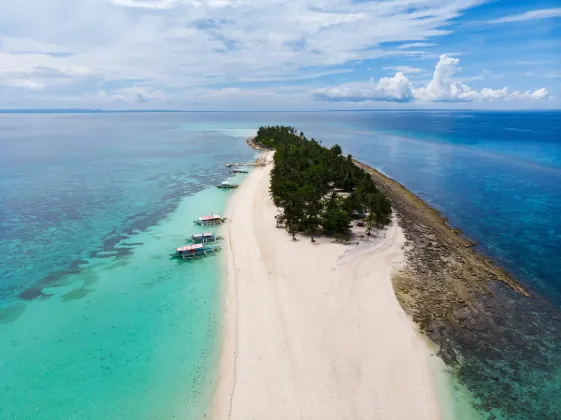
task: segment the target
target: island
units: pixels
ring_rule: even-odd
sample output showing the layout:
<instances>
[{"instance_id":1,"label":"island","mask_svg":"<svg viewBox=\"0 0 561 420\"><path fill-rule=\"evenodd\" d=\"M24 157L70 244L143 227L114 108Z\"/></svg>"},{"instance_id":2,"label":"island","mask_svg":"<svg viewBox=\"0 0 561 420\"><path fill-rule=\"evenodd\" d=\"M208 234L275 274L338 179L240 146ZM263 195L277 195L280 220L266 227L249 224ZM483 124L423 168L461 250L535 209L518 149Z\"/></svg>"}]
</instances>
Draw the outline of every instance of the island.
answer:
<instances>
[{"instance_id":1,"label":"island","mask_svg":"<svg viewBox=\"0 0 561 420\"><path fill-rule=\"evenodd\" d=\"M446 219L403 186L343 152L338 145L328 148L290 126L262 127L247 144L262 152L258 163L230 200L227 213L231 221L224 230L227 271L223 343L211 419L297 419L448 419L454 416L445 402L452 396L442 391L445 372L460 384L469 370L460 361L466 346L473 345L473 337L491 342L494 332L480 327L492 325L494 309L490 299L493 284L503 284L520 294L528 294L510 275L474 249L474 243L448 224ZM466 418L478 418L475 411Z\"/></svg>"}]
</instances>

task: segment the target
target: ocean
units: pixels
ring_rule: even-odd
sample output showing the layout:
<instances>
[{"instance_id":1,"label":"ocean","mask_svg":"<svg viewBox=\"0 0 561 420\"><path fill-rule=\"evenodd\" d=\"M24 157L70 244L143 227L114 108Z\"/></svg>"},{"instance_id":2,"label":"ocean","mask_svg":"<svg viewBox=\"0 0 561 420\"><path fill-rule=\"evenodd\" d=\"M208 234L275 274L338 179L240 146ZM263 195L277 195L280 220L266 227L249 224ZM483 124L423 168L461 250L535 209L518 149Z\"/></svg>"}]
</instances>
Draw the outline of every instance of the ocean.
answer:
<instances>
[{"instance_id":1,"label":"ocean","mask_svg":"<svg viewBox=\"0 0 561 420\"><path fill-rule=\"evenodd\" d=\"M229 176L223 163L249 160L254 156L243 140L262 124L293 125L328 146L337 143L358 159L383 171L423 198L479 244L477 248L514 274L534 295L533 299L520 298L501 285L493 285L495 318L501 328L494 341L479 335L476 347L462 346L463 367L456 373L487 420L561 419L561 217L561 112L395 111L268 113L184 113L0 114L0 349L0 418L17 419L79 418L84 419L142 419L201 418L211 395L219 345L223 264L220 257L189 263L170 261L167 254L195 229L192 220L202 213L223 210L230 193L212 187Z\"/></svg>"},{"instance_id":2,"label":"ocean","mask_svg":"<svg viewBox=\"0 0 561 420\"><path fill-rule=\"evenodd\" d=\"M202 419L211 397L219 346L222 264L219 256L191 262L170 260L169 253L185 243L187 236L198 230L193 222L202 214L223 211L230 192L213 188L229 176L225 163L250 161L254 153L245 143L245 134L234 131L196 130L175 115L4 115L0 116L0 252L2 256L0 279L0 419Z\"/></svg>"}]
</instances>

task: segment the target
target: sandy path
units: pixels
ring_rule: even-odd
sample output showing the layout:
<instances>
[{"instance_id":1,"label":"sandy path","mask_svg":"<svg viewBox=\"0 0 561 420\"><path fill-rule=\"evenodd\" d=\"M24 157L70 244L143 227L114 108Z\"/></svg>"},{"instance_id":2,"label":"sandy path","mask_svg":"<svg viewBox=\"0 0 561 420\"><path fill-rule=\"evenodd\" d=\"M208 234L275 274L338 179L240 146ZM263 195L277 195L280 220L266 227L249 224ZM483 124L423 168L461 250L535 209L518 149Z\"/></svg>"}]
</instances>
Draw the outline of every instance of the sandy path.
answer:
<instances>
[{"instance_id":1,"label":"sandy path","mask_svg":"<svg viewBox=\"0 0 561 420\"><path fill-rule=\"evenodd\" d=\"M226 231L226 252L228 260L228 284L224 350L212 415L215 420L359 419L408 420L441 419L434 383L429 367L430 352L397 302L390 279L391 269L404 258L401 249L404 239L400 228L395 224L389 228L383 241L372 247L351 247L335 244L313 244L304 238L294 243L284 230L275 228L274 217L276 210L268 195L268 167L254 170L229 204L231 221Z\"/></svg>"}]
</instances>

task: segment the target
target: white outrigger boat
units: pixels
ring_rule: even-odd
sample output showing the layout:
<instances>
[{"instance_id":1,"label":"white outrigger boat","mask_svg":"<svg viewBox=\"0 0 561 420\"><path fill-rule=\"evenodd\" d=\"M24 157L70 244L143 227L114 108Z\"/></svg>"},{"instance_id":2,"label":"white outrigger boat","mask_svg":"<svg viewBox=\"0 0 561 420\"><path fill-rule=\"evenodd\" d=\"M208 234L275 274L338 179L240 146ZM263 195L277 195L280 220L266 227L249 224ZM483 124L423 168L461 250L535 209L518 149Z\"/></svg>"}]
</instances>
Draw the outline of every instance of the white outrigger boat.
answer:
<instances>
[{"instance_id":1,"label":"white outrigger boat","mask_svg":"<svg viewBox=\"0 0 561 420\"><path fill-rule=\"evenodd\" d=\"M220 214L212 214L214 215L202 216L201 216L196 220L193 222L201 226L208 226L219 225L223 223L227 220L226 218L222 218Z\"/></svg>"},{"instance_id":2,"label":"white outrigger boat","mask_svg":"<svg viewBox=\"0 0 561 420\"><path fill-rule=\"evenodd\" d=\"M217 185L217 188L224 189L233 189L238 188L239 185L230 183L230 181L223 181L221 184Z\"/></svg>"},{"instance_id":3,"label":"white outrigger boat","mask_svg":"<svg viewBox=\"0 0 561 420\"><path fill-rule=\"evenodd\" d=\"M222 237L221 236L217 236L213 233L207 232L205 233L198 233L192 234L192 236L190 240L189 241L196 244L201 244L217 242L217 241L222 239Z\"/></svg>"},{"instance_id":4,"label":"white outrigger boat","mask_svg":"<svg viewBox=\"0 0 561 420\"><path fill-rule=\"evenodd\" d=\"M172 257L185 259L191 259L206 256L213 255L221 249L219 246L211 246L203 244L194 244L176 248L176 249L174 254L171 254Z\"/></svg>"},{"instance_id":5,"label":"white outrigger boat","mask_svg":"<svg viewBox=\"0 0 561 420\"><path fill-rule=\"evenodd\" d=\"M247 174L248 172L249 171L244 169L238 168L233 168L232 171L233 174Z\"/></svg>"}]
</instances>

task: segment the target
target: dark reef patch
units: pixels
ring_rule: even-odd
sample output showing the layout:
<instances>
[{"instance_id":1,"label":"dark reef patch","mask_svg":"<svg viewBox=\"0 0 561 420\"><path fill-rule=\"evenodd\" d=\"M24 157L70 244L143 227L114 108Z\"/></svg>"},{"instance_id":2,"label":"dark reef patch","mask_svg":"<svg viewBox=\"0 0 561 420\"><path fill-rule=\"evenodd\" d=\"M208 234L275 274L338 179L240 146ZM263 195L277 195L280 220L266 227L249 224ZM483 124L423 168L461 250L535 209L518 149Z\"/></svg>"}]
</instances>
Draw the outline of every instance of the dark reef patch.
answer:
<instances>
[{"instance_id":1,"label":"dark reef patch","mask_svg":"<svg viewBox=\"0 0 561 420\"><path fill-rule=\"evenodd\" d=\"M524 287L511 276L474 248L472 243L452 228L442 216L398 183L369 167L370 172L378 186L389 196L407 240L405 252L407 264L405 269L393 277L395 291L401 304L423 331L439 347L439 355L456 373L458 378L474 396L477 407L487 419L516 420L561 420L561 312L556 306L544 299L530 296Z\"/></svg>"}]
</instances>

